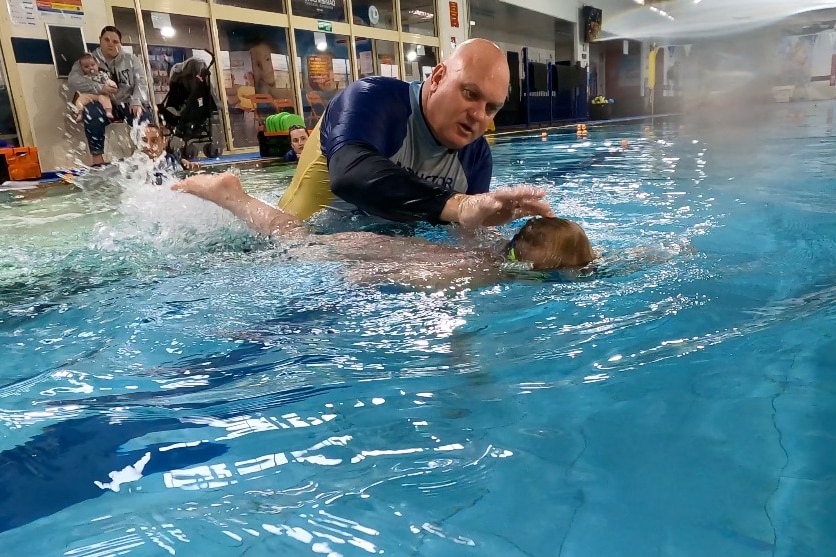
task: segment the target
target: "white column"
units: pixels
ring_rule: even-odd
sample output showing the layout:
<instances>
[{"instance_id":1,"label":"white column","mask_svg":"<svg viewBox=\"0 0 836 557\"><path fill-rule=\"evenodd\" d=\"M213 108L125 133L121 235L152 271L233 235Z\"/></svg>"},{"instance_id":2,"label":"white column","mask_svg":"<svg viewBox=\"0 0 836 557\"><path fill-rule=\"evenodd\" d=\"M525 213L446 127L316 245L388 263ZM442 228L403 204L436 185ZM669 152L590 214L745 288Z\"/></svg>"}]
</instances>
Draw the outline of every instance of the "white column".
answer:
<instances>
[{"instance_id":1,"label":"white column","mask_svg":"<svg viewBox=\"0 0 836 557\"><path fill-rule=\"evenodd\" d=\"M454 44L458 45L465 41L469 36L469 11L468 0L438 0L436 7L436 15L439 33L441 56L442 60L446 59L452 52L454 48Z\"/></svg>"}]
</instances>

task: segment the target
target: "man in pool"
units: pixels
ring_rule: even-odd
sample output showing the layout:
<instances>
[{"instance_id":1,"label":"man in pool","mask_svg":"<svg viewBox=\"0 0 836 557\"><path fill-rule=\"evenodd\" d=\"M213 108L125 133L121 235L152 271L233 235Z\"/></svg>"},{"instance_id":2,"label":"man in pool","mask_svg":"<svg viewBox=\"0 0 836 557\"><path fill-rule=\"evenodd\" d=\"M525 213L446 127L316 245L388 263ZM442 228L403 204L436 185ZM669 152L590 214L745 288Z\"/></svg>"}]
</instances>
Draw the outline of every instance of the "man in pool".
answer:
<instances>
[{"instance_id":1,"label":"man in pool","mask_svg":"<svg viewBox=\"0 0 836 557\"><path fill-rule=\"evenodd\" d=\"M328 209L332 215L372 215L389 221L442 223L457 222L463 197L488 192L492 173L492 154L482 134L505 102L509 85L509 68L503 51L492 42L482 39L473 39L463 42L444 63L437 65L427 81L409 83L386 77L364 78L353 83L331 101L307 142L292 183L279 202L279 208L303 220L323 209ZM515 207L506 203L485 222L486 226L511 222ZM553 216L545 203L533 208L529 215Z\"/></svg>"},{"instance_id":2,"label":"man in pool","mask_svg":"<svg viewBox=\"0 0 836 557\"><path fill-rule=\"evenodd\" d=\"M294 240L305 240L297 247L299 257L314 259L327 259L335 255L345 260L375 263L373 277L368 273L360 274L362 280L391 280L412 285L433 286L451 285L456 280L483 282L497 279L500 264L511 261L533 270L567 269L584 267L597 257L580 225L570 221L551 217L530 219L510 242L505 240L489 248L466 249L436 244L420 238L389 236L368 232L349 232L326 235L316 235L309 232L296 217L251 196L244 191L238 178L230 173L189 177L173 185L172 189L192 194L226 209L258 233L269 236L280 236ZM463 203L472 204L473 225L478 226L495 214L497 204L516 195L513 188L501 188L490 194L470 195ZM543 193L528 185L528 195L542 197Z\"/></svg>"}]
</instances>

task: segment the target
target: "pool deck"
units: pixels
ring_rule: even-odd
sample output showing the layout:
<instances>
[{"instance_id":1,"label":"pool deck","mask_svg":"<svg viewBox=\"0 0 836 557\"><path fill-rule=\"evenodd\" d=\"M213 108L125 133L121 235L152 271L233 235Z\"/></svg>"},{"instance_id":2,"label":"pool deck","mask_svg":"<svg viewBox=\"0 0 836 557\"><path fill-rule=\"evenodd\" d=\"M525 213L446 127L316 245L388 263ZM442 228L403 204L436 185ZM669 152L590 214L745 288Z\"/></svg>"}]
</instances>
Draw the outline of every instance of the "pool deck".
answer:
<instances>
[{"instance_id":1,"label":"pool deck","mask_svg":"<svg viewBox=\"0 0 836 557\"><path fill-rule=\"evenodd\" d=\"M601 120L576 120L534 124L530 126L525 126L501 129L486 136L501 137L523 134L528 134L548 130L574 129L578 124L583 124L589 127L618 123L622 123L675 116L677 114L660 114L652 116L646 115L634 116ZM44 172L39 180L23 181L7 181L0 185L0 191L9 190L21 190L34 189L46 185L63 182L66 175L78 175L88 171L88 167L58 170ZM272 157L268 158L262 157L256 152L228 154L212 159L199 159L204 167L227 166L235 166L255 163L270 164L282 164L284 159Z\"/></svg>"}]
</instances>

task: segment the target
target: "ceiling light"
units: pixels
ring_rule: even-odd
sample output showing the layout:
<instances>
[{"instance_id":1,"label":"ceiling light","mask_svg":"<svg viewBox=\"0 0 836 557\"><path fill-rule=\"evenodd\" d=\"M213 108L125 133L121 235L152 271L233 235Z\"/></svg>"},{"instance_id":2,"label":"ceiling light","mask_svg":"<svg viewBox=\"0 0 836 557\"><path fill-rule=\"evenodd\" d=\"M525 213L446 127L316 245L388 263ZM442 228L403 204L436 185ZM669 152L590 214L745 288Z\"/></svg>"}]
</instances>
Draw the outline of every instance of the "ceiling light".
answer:
<instances>
[{"instance_id":1,"label":"ceiling light","mask_svg":"<svg viewBox=\"0 0 836 557\"><path fill-rule=\"evenodd\" d=\"M406 57L407 61L412 62L416 60L417 58L417 54L415 51L411 51L407 53Z\"/></svg>"},{"instance_id":2,"label":"ceiling light","mask_svg":"<svg viewBox=\"0 0 836 557\"><path fill-rule=\"evenodd\" d=\"M160 31L161 36L165 38L171 38L175 36L176 32L174 28L170 26L166 26L161 28Z\"/></svg>"},{"instance_id":3,"label":"ceiling light","mask_svg":"<svg viewBox=\"0 0 836 557\"><path fill-rule=\"evenodd\" d=\"M407 13L414 15L424 19L432 19L434 16L434 14L425 11L419 10L415 9L417 10L411 10Z\"/></svg>"}]
</instances>

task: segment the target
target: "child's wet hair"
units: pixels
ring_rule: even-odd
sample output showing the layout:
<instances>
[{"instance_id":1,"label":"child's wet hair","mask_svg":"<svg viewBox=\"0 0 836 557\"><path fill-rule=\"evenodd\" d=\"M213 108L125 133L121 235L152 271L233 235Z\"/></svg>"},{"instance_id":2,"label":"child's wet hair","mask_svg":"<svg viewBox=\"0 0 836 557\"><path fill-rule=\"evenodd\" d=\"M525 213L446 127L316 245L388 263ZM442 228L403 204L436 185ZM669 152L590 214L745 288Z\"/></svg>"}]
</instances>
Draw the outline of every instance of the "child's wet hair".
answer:
<instances>
[{"instance_id":1,"label":"child's wet hair","mask_svg":"<svg viewBox=\"0 0 836 557\"><path fill-rule=\"evenodd\" d=\"M596 255L582 227L576 223L562 218L534 218L529 220L515 236L512 242L517 258L523 261L530 261L535 269L552 269L575 268L583 267L595 259Z\"/></svg>"}]
</instances>

